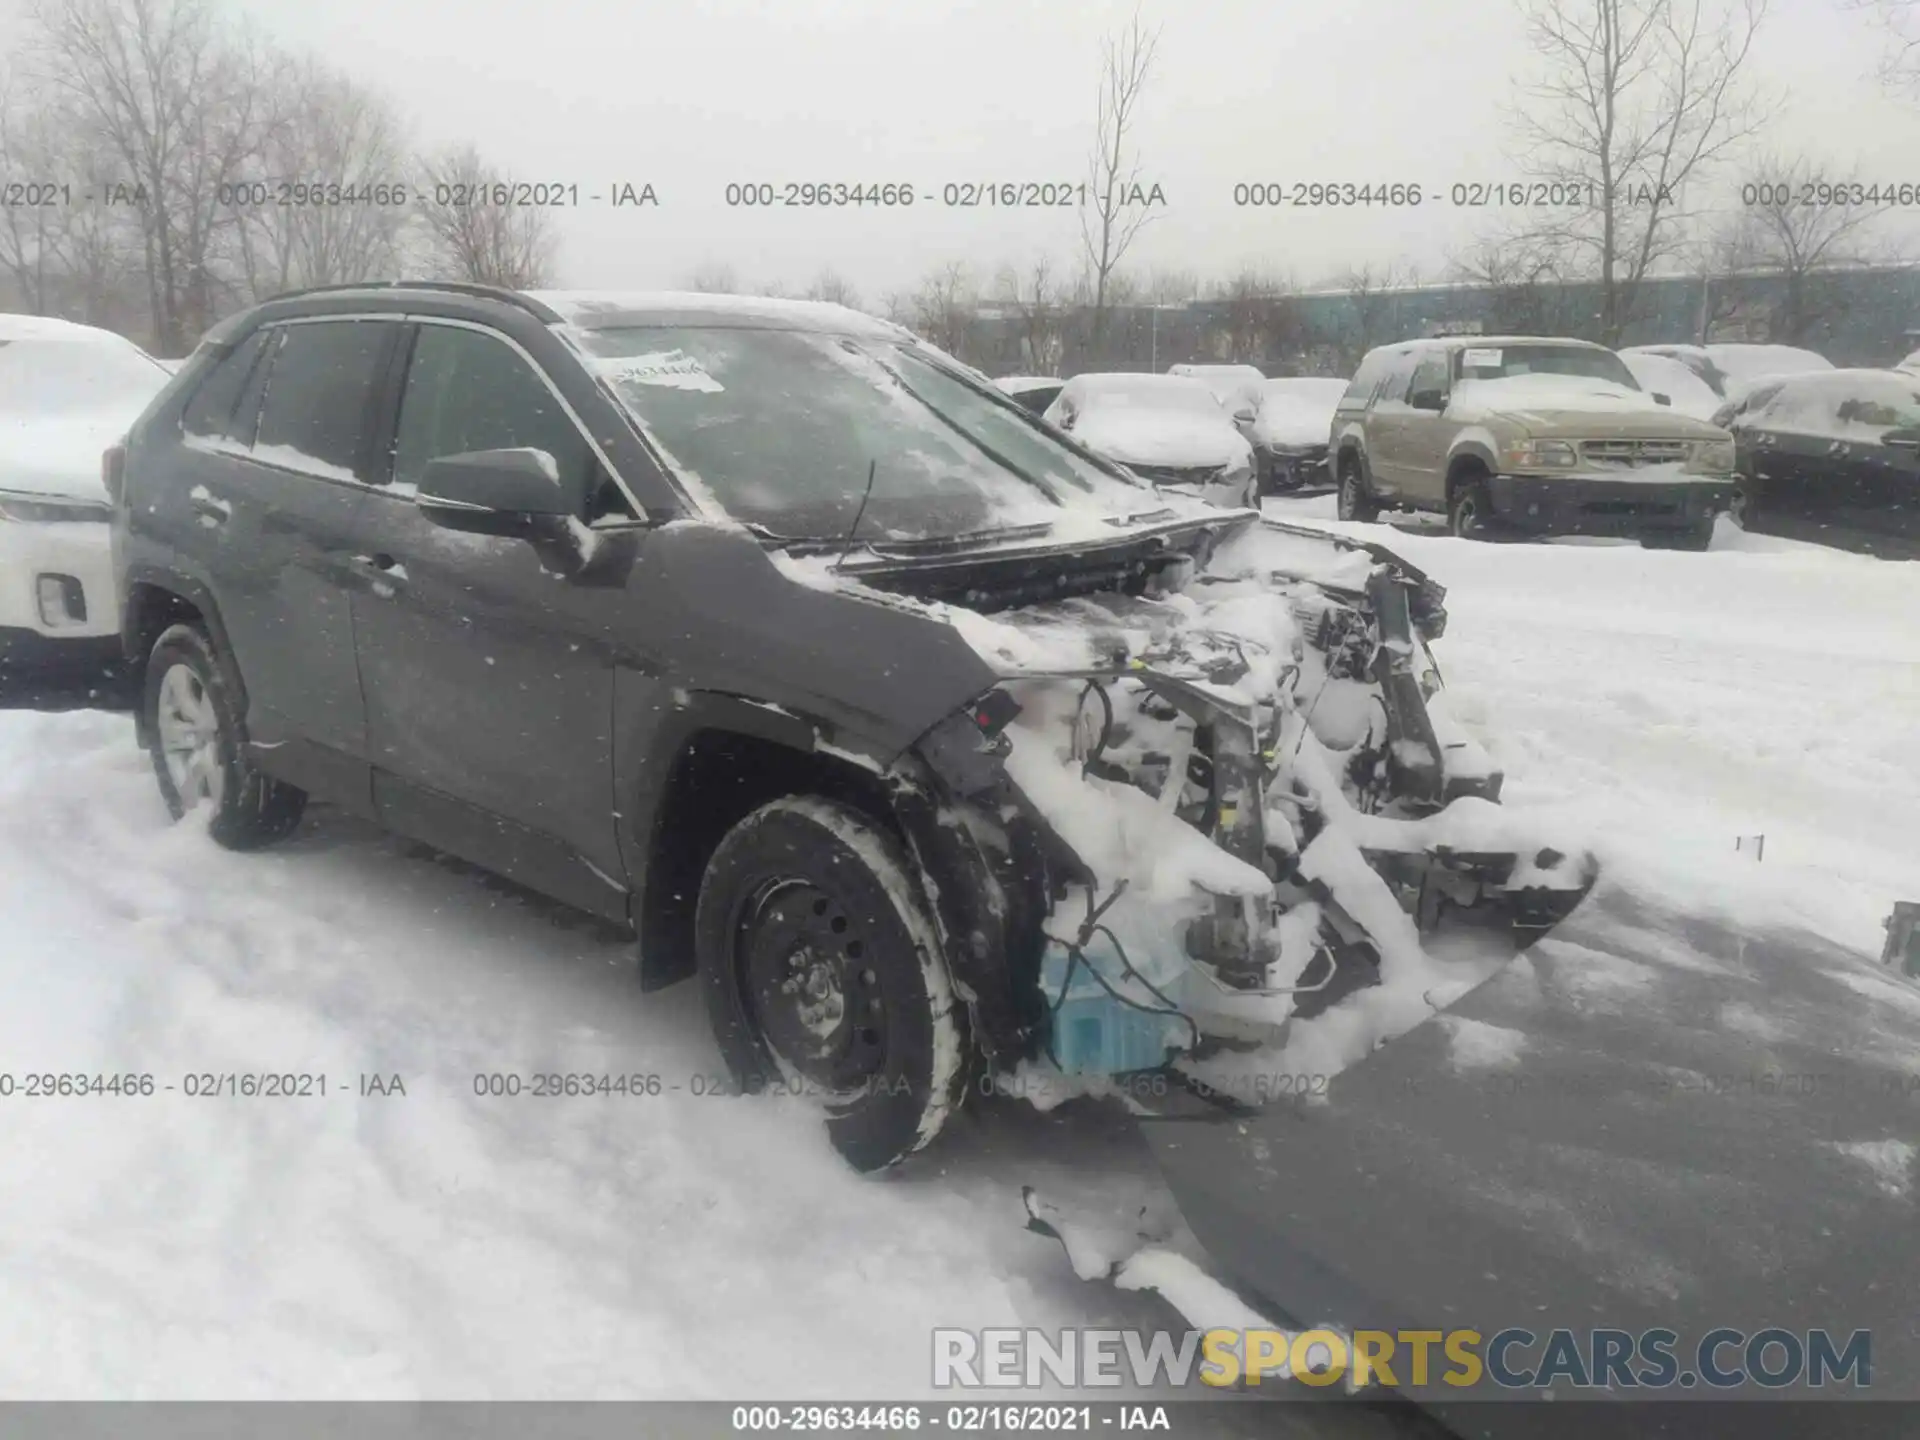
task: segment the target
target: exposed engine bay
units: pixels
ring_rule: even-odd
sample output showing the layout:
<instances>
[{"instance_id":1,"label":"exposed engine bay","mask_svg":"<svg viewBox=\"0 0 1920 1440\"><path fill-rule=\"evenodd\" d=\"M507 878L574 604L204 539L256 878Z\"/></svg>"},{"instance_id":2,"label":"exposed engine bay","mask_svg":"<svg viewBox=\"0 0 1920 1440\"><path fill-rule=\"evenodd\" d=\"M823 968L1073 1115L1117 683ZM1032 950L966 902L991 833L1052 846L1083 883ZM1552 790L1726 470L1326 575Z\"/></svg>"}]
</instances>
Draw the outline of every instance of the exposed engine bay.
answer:
<instances>
[{"instance_id":1,"label":"exposed engine bay","mask_svg":"<svg viewBox=\"0 0 1920 1440\"><path fill-rule=\"evenodd\" d=\"M1423 939L1452 914L1495 922L1524 944L1566 916L1594 883L1596 866L1585 852L1529 834L1498 806L1502 777L1483 748L1454 720L1430 645L1445 629L1444 590L1385 551L1270 522L1245 531L1159 593L1067 599L987 615L955 611L950 618L1009 678L973 716L1026 805L1078 864L1076 875L1052 875L1045 948L1036 979L1046 1009L1039 1048L1046 1064L1066 1075L1116 1075L1266 1042L1291 1020L1309 1020L1356 991L1396 980L1423 984Z\"/></svg>"}]
</instances>

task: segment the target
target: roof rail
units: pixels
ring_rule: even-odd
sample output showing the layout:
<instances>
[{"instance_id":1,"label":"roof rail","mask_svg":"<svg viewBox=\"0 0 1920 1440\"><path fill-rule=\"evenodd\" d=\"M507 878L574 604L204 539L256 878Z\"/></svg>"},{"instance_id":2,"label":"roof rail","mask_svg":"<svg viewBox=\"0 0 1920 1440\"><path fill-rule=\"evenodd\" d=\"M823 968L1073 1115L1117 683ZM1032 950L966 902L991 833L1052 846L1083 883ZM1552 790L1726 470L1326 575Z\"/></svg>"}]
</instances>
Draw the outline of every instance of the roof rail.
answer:
<instances>
[{"instance_id":1,"label":"roof rail","mask_svg":"<svg viewBox=\"0 0 1920 1440\"><path fill-rule=\"evenodd\" d=\"M563 318L547 306L522 292L505 287L474 282L431 280L377 280L362 282L309 287L272 296L271 301L301 298L314 295L374 290L419 290L448 292L495 300L514 305L532 314L544 323L554 323Z\"/></svg>"}]
</instances>

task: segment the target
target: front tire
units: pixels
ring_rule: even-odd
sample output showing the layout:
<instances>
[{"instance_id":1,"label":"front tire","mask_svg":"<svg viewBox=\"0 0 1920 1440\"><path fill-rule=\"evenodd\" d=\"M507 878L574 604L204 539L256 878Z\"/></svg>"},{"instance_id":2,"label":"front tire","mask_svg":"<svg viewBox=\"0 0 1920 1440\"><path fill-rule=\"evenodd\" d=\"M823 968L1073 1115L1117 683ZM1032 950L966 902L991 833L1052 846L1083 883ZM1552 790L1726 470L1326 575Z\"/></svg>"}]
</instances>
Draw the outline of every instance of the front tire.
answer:
<instances>
[{"instance_id":1,"label":"front tire","mask_svg":"<svg viewBox=\"0 0 1920 1440\"><path fill-rule=\"evenodd\" d=\"M824 1098L830 1140L855 1169L872 1172L894 1164L931 1142L964 1098L968 1032L913 865L893 837L850 808L815 797L788 797L761 806L722 838L706 869L696 910L695 949L712 1028L723 1057L741 1088L794 1090Z\"/></svg>"},{"instance_id":2,"label":"front tire","mask_svg":"<svg viewBox=\"0 0 1920 1440\"><path fill-rule=\"evenodd\" d=\"M1489 491L1483 482L1475 480L1462 483L1455 492L1449 505L1448 519L1450 532L1458 538L1473 540L1487 540L1495 538L1495 532Z\"/></svg>"},{"instance_id":3,"label":"front tire","mask_svg":"<svg viewBox=\"0 0 1920 1440\"><path fill-rule=\"evenodd\" d=\"M1366 486L1358 460L1349 456L1341 462L1336 506L1338 519L1371 524L1379 519L1380 506Z\"/></svg>"},{"instance_id":4,"label":"front tire","mask_svg":"<svg viewBox=\"0 0 1920 1440\"><path fill-rule=\"evenodd\" d=\"M237 678L206 630L198 624L177 624L160 634L148 656L142 699L142 726L163 800L176 821L192 811L210 809L209 832L219 844L238 850L256 849L281 839L298 826L306 804L305 792L263 774L247 757Z\"/></svg>"}]
</instances>

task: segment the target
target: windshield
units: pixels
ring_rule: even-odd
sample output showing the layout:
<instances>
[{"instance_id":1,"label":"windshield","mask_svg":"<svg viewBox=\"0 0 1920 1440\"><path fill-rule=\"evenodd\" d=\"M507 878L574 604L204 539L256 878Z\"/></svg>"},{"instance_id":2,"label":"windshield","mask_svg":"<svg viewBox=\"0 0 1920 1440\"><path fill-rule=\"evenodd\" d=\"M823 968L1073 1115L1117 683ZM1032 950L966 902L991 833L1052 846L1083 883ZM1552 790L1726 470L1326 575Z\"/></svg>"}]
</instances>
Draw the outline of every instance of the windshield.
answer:
<instances>
[{"instance_id":1,"label":"windshield","mask_svg":"<svg viewBox=\"0 0 1920 1440\"><path fill-rule=\"evenodd\" d=\"M1197 380L1186 377L1141 375L1100 377L1083 385L1068 385L1068 396L1082 412L1134 410L1185 413L1221 420L1226 416L1220 402L1209 388Z\"/></svg>"},{"instance_id":2,"label":"windshield","mask_svg":"<svg viewBox=\"0 0 1920 1440\"><path fill-rule=\"evenodd\" d=\"M53 415L117 410L138 411L168 382L168 373L134 346L101 340L31 339L0 342L0 413L16 418L41 418Z\"/></svg>"},{"instance_id":3,"label":"windshield","mask_svg":"<svg viewBox=\"0 0 1920 1440\"><path fill-rule=\"evenodd\" d=\"M1130 515L1156 507L1157 496L1065 447L1004 395L964 379L920 347L902 342L777 329L625 327L584 332L579 338L621 401L677 466L704 485L731 515L784 537L835 538L848 534L857 516L859 538L903 541L949 538L1059 521L1072 511L1095 516Z\"/></svg>"},{"instance_id":4,"label":"windshield","mask_svg":"<svg viewBox=\"0 0 1920 1440\"><path fill-rule=\"evenodd\" d=\"M1459 379L1494 379L1526 374L1545 374L1585 378L1607 382L1631 391L1641 389L1629 368L1610 350L1578 346L1528 345L1483 346L1462 349Z\"/></svg>"}]
</instances>

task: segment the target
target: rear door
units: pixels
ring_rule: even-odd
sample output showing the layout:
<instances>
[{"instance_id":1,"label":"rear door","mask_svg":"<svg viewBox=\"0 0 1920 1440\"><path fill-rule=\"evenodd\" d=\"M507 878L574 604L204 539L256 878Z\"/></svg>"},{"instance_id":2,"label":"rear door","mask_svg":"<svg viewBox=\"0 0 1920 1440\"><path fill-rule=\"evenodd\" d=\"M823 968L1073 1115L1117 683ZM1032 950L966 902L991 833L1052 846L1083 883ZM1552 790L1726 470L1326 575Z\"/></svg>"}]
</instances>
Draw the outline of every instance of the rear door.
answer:
<instances>
[{"instance_id":1,"label":"rear door","mask_svg":"<svg viewBox=\"0 0 1920 1440\"><path fill-rule=\"evenodd\" d=\"M375 448L371 411L379 377L403 328L395 318L304 319L282 322L257 332L214 371L183 412L183 440L194 481L181 492L192 521L179 529L190 566L206 576L247 691L249 734L263 768L316 794L365 813L371 806L366 760L366 716L355 659L351 614L353 534Z\"/></svg>"},{"instance_id":2,"label":"rear door","mask_svg":"<svg viewBox=\"0 0 1920 1440\"><path fill-rule=\"evenodd\" d=\"M533 546L522 540L453 532L432 524L413 502L424 467L434 457L495 448L530 447L549 452L563 471L577 467L600 473L609 513L625 510L583 428L531 359L508 338L474 324L421 318L399 379L389 478L372 493L357 528L368 584L353 597L354 628L366 696L376 799L382 822L584 908L623 918L626 884L615 831L611 741L615 642L628 621L622 577L570 578L546 569Z\"/></svg>"}]
</instances>

